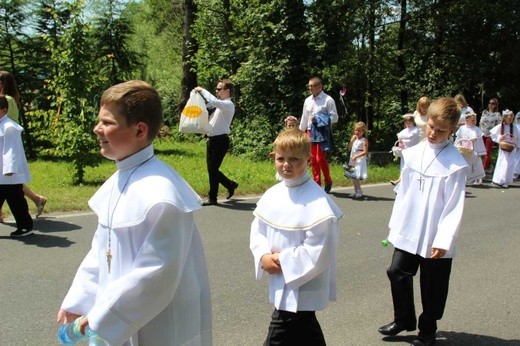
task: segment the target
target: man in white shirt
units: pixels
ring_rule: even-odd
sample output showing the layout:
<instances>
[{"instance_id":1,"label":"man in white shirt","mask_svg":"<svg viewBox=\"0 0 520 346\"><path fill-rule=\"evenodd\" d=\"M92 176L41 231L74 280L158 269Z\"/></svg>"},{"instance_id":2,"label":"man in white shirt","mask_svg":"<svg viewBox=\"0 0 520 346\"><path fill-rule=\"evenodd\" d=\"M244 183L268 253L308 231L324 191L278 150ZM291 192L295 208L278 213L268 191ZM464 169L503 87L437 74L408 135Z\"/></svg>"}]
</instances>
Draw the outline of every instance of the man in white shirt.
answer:
<instances>
[{"instance_id":1,"label":"man in white shirt","mask_svg":"<svg viewBox=\"0 0 520 346\"><path fill-rule=\"evenodd\" d=\"M231 123L233 119L235 111L235 107L231 99L234 87L232 81L228 79L223 79L218 82L216 89L216 97L204 88L196 87L195 91L199 92L207 101L207 109L216 108L209 118L210 132L207 136L207 143L206 158L210 189L209 188L208 199L202 205L216 205L217 203L219 184L222 184L228 191L227 200L232 197L238 185L235 181L231 180L220 171L220 167L227 152L230 146L230 141L229 136Z\"/></svg>"},{"instance_id":2,"label":"man in white shirt","mask_svg":"<svg viewBox=\"0 0 520 346\"><path fill-rule=\"evenodd\" d=\"M320 77L314 76L309 79L308 85L311 95L306 99L304 103L300 125L300 130L306 132L310 135L313 124L314 117L319 114L327 114L330 120L329 125L338 122L338 114L335 102L332 97L323 92L323 81ZM330 175L329 166L327 159L327 153L322 147L319 142L313 142L311 137L311 165L313 173L313 178L316 183L321 186L321 172L323 173L325 186L324 190L329 193L332 186L332 180ZM330 139L332 139L332 133L330 132Z\"/></svg>"}]
</instances>

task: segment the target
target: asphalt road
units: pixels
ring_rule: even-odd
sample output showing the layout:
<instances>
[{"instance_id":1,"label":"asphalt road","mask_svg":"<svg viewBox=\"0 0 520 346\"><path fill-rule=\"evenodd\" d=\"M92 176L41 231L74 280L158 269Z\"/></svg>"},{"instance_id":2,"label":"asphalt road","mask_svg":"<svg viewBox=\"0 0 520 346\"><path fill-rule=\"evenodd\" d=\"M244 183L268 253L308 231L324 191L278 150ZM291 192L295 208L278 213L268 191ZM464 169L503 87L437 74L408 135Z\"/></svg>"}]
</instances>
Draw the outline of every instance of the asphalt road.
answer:
<instances>
[{"instance_id":1,"label":"asphalt road","mask_svg":"<svg viewBox=\"0 0 520 346\"><path fill-rule=\"evenodd\" d=\"M516 183L507 190L486 186L468 188L463 226L458 243L458 253L454 263L447 306L444 318L439 322L438 345L520 345L520 277L518 253L520 216L519 200L520 183ZM0 226L0 345L55 345L55 315L77 268L89 248L95 226L95 215L87 213L46 215L35 223L36 235L20 240L9 239L9 233L15 229L12 221ZM341 223L341 233L338 251L338 301L330 303L326 310L317 314L329 345L408 345L414 337L413 331L394 338L383 338L376 329L392 320L392 307L388 280L385 272L392 255L392 247L384 248L379 244L387 235L387 225L393 203L394 194L390 184L364 187L366 198L360 202L346 198L352 188L333 189L334 198L346 214ZM204 207L196 216L205 245L212 290L214 322L214 346L261 345L266 334L272 308L268 301L267 280L255 281L253 273L253 261L249 249L249 228L256 197L238 199L219 206ZM416 291L416 306L420 309L419 295Z\"/></svg>"}]
</instances>

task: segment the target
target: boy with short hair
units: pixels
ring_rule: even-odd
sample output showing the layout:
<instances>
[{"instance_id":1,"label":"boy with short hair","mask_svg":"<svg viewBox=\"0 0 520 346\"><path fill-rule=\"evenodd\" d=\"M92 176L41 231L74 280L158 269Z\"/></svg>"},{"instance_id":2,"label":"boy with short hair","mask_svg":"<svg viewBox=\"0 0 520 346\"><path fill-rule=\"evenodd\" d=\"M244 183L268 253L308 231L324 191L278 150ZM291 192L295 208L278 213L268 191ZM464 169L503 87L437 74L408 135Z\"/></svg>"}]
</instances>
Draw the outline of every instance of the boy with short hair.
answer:
<instances>
[{"instance_id":1,"label":"boy with short hair","mask_svg":"<svg viewBox=\"0 0 520 346\"><path fill-rule=\"evenodd\" d=\"M270 301L275 307L265 345L326 345L323 333L315 315L315 311L324 309L329 301L336 299L336 250L339 232L338 220L342 217L343 213L330 197L311 178L306 172L310 159L310 140L305 133L297 129L290 129L279 134L274 143L272 155L277 171L284 180L267 190L258 202L254 212L255 218L251 226L250 245L254 258L256 278L261 279L264 270L269 274L269 291Z\"/></svg>"},{"instance_id":2,"label":"boy with short hair","mask_svg":"<svg viewBox=\"0 0 520 346\"><path fill-rule=\"evenodd\" d=\"M8 100L4 95L0 95L0 164L2 168L2 173L0 176L0 206L6 200L16 222L17 229L9 235L15 238L27 236L33 234L33 221L29 213L28 204L24 197L23 188L23 184L29 182L31 178L23 146L21 135L22 127L8 117Z\"/></svg>"},{"instance_id":3,"label":"boy with short hair","mask_svg":"<svg viewBox=\"0 0 520 346\"><path fill-rule=\"evenodd\" d=\"M100 337L112 345L132 344L153 345L211 345L211 308L208 276L202 242L194 220L193 212L201 207L201 200L188 184L171 168L154 156L153 141L162 123L162 109L160 97L152 86L142 81L130 81L110 87L102 94L99 121L93 130L99 139L102 155L116 162L118 169L91 198L89 205L98 216L98 224L91 249L83 261L57 315L58 322L68 323L82 316L81 326L83 334L87 325Z\"/></svg>"},{"instance_id":4,"label":"boy with short hair","mask_svg":"<svg viewBox=\"0 0 520 346\"><path fill-rule=\"evenodd\" d=\"M449 140L459 120L460 108L453 98L442 98L433 102L428 109L428 119L426 129L426 140L402 152L405 160L400 183L396 189L397 194L389 224L390 232L388 239L395 247L391 264L386 273L390 279L394 310L394 321L379 328L380 334L393 336L405 330L412 331L416 329L416 318L413 294L413 277L420 266L421 299L424 310L419 318L419 334L412 345L432 345L436 340L437 320L442 318L447 298L452 259L455 254L455 242L461 223L463 213L465 193L466 169L467 165L463 157Z\"/></svg>"}]
</instances>

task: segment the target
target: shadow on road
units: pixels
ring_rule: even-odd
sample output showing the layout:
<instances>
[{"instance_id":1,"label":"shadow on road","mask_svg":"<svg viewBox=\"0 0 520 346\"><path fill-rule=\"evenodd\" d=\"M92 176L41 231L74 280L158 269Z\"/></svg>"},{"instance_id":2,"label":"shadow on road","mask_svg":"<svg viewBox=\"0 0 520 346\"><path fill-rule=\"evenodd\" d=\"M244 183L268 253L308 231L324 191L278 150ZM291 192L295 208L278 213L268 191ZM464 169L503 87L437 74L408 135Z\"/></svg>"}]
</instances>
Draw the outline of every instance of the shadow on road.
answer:
<instances>
[{"instance_id":1,"label":"shadow on road","mask_svg":"<svg viewBox=\"0 0 520 346\"><path fill-rule=\"evenodd\" d=\"M34 226L35 232L30 236L18 238L12 238L8 235L4 236L0 236L0 240L5 239L20 241L28 245L33 245L44 248L63 247L68 247L76 242L74 242L69 240L65 237L48 234L46 233L67 232L81 229L81 227L75 224L52 218L39 218L34 220ZM13 232L16 228L14 221L4 223L5 226L12 227Z\"/></svg>"},{"instance_id":2,"label":"shadow on road","mask_svg":"<svg viewBox=\"0 0 520 346\"><path fill-rule=\"evenodd\" d=\"M442 345L449 346L455 345L460 346L487 345L514 346L520 345L520 340L507 340L495 337L461 332L447 331L437 331L437 339L435 345ZM411 344L416 335L404 335L402 336L383 337L382 340L389 343L404 342Z\"/></svg>"},{"instance_id":3,"label":"shadow on road","mask_svg":"<svg viewBox=\"0 0 520 346\"><path fill-rule=\"evenodd\" d=\"M9 236L0 236L0 240L4 239L8 239L13 241L17 241L25 243L27 245L34 245L38 247L45 248L66 248L76 243L67 239L69 238L59 236L43 234L36 231L32 235L24 237L18 238L12 238Z\"/></svg>"},{"instance_id":4,"label":"shadow on road","mask_svg":"<svg viewBox=\"0 0 520 346\"><path fill-rule=\"evenodd\" d=\"M372 196L364 194L362 199L352 199L355 201L385 201L394 202L394 198L381 197L377 196ZM352 193L336 192L331 192L331 196L332 195L338 198L343 198L350 199L349 195Z\"/></svg>"}]
</instances>

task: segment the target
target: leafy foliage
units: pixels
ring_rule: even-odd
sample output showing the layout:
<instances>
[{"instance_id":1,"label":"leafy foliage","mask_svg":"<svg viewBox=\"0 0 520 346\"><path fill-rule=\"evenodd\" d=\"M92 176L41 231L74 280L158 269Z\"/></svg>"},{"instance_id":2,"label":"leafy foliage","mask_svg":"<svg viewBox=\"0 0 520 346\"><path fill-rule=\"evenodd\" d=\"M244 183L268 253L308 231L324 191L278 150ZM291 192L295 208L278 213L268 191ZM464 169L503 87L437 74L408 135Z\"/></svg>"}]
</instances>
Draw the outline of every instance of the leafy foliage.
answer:
<instances>
[{"instance_id":1,"label":"leafy foliage","mask_svg":"<svg viewBox=\"0 0 520 346\"><path fill-rule=\"evenodd\" d=\"M58 42L58 46L54 46L54 42L49 38L48 42L51 47L51 58L57 67L58 73L49 80L46 87L53 90L54 95L52 104L56 111L53 122L52 133L55 146L52 150L55 156L63 157L71 161L74 167L73 184L79 184L83 182L85 166L97 165L100 159L99 155L92 155L97 143L91 131L96 121L94 115L96 110L90 102L96 95L98 91L95 86L104 84L105 78L95 73L97 66L92 56L91 28L83 22L81 17L82 1L76 1L70 5L71 17L67 27Z\"/></svg>"}]
</instances>

